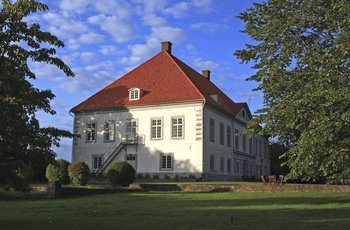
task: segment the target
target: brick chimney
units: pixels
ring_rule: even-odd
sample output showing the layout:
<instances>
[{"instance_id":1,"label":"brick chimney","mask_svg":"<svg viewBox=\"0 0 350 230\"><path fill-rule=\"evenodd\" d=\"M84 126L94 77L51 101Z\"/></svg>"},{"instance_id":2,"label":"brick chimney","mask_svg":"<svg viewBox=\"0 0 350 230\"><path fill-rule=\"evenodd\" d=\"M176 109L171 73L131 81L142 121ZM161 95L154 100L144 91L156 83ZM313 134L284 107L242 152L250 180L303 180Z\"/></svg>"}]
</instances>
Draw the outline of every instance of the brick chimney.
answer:
<instances>
[{"instance_id":1,"label":"brick chimney","mask_svg":"<svg viewBox=\"0 0 350 230\"><path fill-rule=\"evenodd\" d=\"M210 72L212 71L208 70L202 70L202 75L207 79L210 81Z\"/></svg>"},{"instance_id":2,"label":"brick chimney","mask_svg":"<svg viewBox=\"0 0 350 230\"><path fill-rule=\"evenodd\" d=\"M164 41L166 42L161 42L162 46L162 50L163 50L167 51L170 55L171 53L171 51L172 43L168 41Z\"/></svg>"}]
</instances>

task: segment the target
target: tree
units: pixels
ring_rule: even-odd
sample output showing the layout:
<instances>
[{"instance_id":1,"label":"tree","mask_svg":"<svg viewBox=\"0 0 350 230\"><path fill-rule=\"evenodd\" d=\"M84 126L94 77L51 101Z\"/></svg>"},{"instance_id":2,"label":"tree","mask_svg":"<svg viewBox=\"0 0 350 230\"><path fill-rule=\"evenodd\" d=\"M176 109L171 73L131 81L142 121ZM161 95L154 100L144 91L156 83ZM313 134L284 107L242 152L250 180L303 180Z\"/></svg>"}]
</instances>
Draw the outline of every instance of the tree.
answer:
<instances>
[{"instance_id":1,"label":"tree","mask_svg":"<svg viewBox=\"0 0 350 230\"><path fill-rule=\"evenodd\" d=\"M243 62L254 62L253 68L257 70L255 74L246 79L256 81L260 84L255 90L264 92L264 106L257 111L256 118L249 123L246 132L256 131L259 124L263 126L259 133L278 137L282 143L290 143L291 147L284 155L289 159L285 162L291 169L289 178L301 177L307 180L321 176L329 180L350 178L350 86L350 2L345 0L268 0L270 1L255 4L237 17L245 22L245 28L243 32L249 35L256 43L246 45L245 49L237 50L234 54Z\"/></svg>"},{"instance_id":2,"label":"tree","mask_svg":"<svg viewBox=\"0 0 350 230\"><path fill-rule=\"evenodd\" d=\"M271 175L287 175L289 172L289 168L285 165L282 164L285 162L285 157L281 157L288 149L283 145L277 142L274 142L270 144L270 162L271 160L270 167Z\"/></svg>"},{"instance_id":3,"label":"tree","mask_svg":"<svg viewBox=\"0 0 350 230\"><path fill-rule=\"evenodd\" d=\"M70 162L67 161L63 159L59 159L53 162L54 163L49 164L46 170L46 177L49 181L53 181L57 180L58 181L62 184L66 184L65 185L70 183L70 179L68 171L69 166L71 165Z\"/></svg>"},{"instance_id":4,"label":"tree","mask_svg":"<svg viewBox=\"0 0 350 230\"><path fill-rule=\"evenodd\" d=\"M2 7L0 10L0 26L1 30L0 37L0 112L1 119L0 126L0 185L21 189L24 186L17 172L20 168L26 167L32 159L28 156L28 151L42 152L42 156L53 156L56 154L50 149L52 145L59 146L60 137L74 137L69 131L62 130L52 127L40 127L39 121L36 117L36 111L41 110L49 114L54 115L55 111L51 108L50 101L55 95L49 90L40 90L34 87L29 81L29 79L34 80L37 76L29 69L29 62L40 62L50 64L55 66L62 70L67 76L74 76L74 74L66 64L62 60L55 56L56 52L55 47L63 47L64 43L54 36L49 33L40 30L40 25L36 23L28 25L25 19L29 14L39 11L45 11L49 9L45 4L37 2L33 0L18 0L12 4L10 0L1 0Z\"/></svg>"}]
</instances>

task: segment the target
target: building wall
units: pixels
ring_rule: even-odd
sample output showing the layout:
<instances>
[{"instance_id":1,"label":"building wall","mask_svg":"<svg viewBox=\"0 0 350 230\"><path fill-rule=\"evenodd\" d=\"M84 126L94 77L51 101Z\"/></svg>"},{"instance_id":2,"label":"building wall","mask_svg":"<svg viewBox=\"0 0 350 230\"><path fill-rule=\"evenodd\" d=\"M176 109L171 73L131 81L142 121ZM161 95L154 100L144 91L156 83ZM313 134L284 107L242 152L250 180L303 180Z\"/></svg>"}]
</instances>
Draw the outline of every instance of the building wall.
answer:
<instances>
[{"instance_id":1,"label":"building wall","mask_svg":"<svg viewBox=\"0 0 350 230\"><path fill-rule=\"evenodd\" d=\"M270 171L268 142L268 139L254 134L252 137L239 135L243 133L244 128L250 119L247 112L241 113L233 119L223 113L219 112L207 105L204 110L204 142L203 157L204 161L203 174L204 179L209 180L254 180L258 179L260 175L269 175ZM214 138L212 138L211 129L211 122L214 122ZM223 140L219 137L223 135ZM223 126L223 132L220 126ZM231 130L231 134L227 133Z\"/></svg>"},{"instance_id":2,"label":"building wall","mask_svg":"<svg viewBox=\"0 0 350 230\"><path fill-rule=\"evenodd\" d=\"M233 180L232 161L232 149L233 143L232 126L233 128L232 118L229 117L217 112L216 110L209 106L205 106L204 111L204 144L203 157L204 159L203 176L205 180ZM229 135L227 131L228 127L231 131Z\"/></svg>"},{"instance_id":3,"label":"building wall","mask_svg":"<svg viewBox=\"0 0 350 230\"><path fill-rule=\"evenodd\" d=\"M113 142L104 140L105 130L105 121L113 123L115 140L124 138L127 131L127 121L134 120L137 122L137 132L139 135L138 145L128 145L119 153L114 161L119 161L126 160L133 165L138 173L146 173L173 176L176 174L193 174L200 178L202 171L202 102L193 102L191 103L176 105L177 104L158 106L140 107L121 110L116 110L93 112L76 113L74 121L75 125L74 132L81 135L81 138L73 140L73 148L72 161L84 160L92 170L94 156L102 156ZM179 118L183 118L183 137L174 139L172 136L172 118ZM160 119L162 123L161 135L161 139L151 139L151 133L152 119ZM170 170L161 170L161 158L162 154L168 155L172 156L173 164ZM89 123L96 123L96 140L91 142L87 141L87 127Z\"/></svg>"}]
</instances>

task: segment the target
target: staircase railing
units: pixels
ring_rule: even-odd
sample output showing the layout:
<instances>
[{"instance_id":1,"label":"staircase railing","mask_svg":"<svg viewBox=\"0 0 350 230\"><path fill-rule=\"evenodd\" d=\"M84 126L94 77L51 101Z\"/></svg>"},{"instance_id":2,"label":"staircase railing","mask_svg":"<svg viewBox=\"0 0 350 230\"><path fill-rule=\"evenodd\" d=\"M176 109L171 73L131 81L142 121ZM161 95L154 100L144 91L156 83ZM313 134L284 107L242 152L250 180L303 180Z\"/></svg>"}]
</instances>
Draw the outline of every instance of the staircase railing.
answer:
<instances>
[{"instance_id":1,"label":"staircase railing","mask_svg":"<svg viewBox=\"0 0 350 230\"><path fill-rule=\"evenodd\" d=\"M101 166L97 171L96 173L102 173L108 166L118 154L121 150L123 148L123 144L121 140L119 138L118 140L112 143L108 148L103 155L103 162Z\"/></svg>"}]
</instances>

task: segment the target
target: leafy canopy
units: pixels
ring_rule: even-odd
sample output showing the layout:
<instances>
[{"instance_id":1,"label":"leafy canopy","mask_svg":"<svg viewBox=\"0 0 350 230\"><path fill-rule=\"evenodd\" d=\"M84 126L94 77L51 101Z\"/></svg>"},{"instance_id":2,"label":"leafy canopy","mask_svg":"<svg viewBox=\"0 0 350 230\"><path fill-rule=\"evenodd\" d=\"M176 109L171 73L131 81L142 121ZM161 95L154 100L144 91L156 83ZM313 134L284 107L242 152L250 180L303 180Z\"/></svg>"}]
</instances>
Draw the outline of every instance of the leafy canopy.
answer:
<instances>
[{"instance_id":1,"label":"leafy canopy","mask_svg":"<svg viewBox=\"0 0 350 230\"><path fill-rule=\"evenodd\" d=\"M256 90L264 92L264 107L258 110L256 118L249 123L247 129L251 133L260 124L264 125L259 134L277 136L281 142L292 147L285 154L288 158L286 164L292 169L288 177L295 178L314 179L320 176L330 179L350 178L350 157L349 153L350 139L350 28L350 3L346 0L271 0L261 3L256 3L237 17L245 22L245 32L254 40L254 44L247 44L245 49L238 50L233 54L241 59L242 63L253 62L256 73L246 80L258 81L259 85Z\"/></svg>"},{"instance_id":2,"label":"leafy canopy","mask_svg":"<svg viewBox=\"0 0 350 230\"><path fill-rule=\"evenodd\" d=\"M55 153L50 149L52 145L59 146L60 137L73 137L70 132L52 127L40 127L39 122L35 115L38 110L54 115L55 111L51 108L50 101L55 95L49 90L41 90L34 87L28 80L36 78L36 74L29 69L29 62L39 62L53 65L60 69L68 76L74 76L74 74L66 64L62 60L55 56L56 52L55 47L63 47L64 43L50 33L41 31L38 23L29 24L25 21L27 16L38 11L45 11L49 9L45 4L31 0L18 0L13 3L8 0L2 0L0 11L0 112L1 119L0 126L0 184L19 189L23 183L19 179L17 172L20 168L24 167L34 160L28 155L28 151L40 153L51 162L54 158Z\"/></svg>"}]
</instances>

